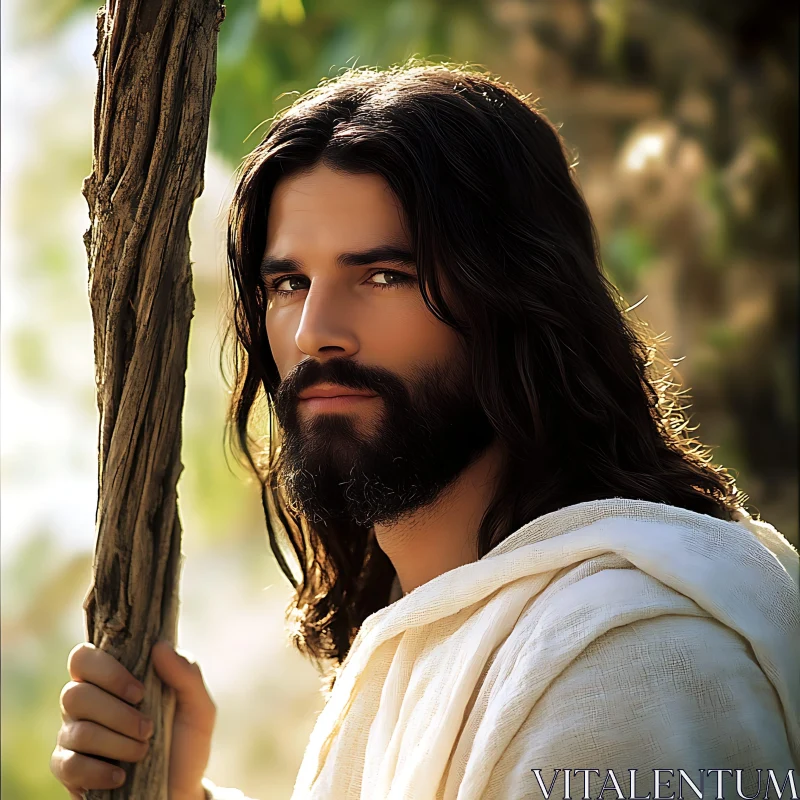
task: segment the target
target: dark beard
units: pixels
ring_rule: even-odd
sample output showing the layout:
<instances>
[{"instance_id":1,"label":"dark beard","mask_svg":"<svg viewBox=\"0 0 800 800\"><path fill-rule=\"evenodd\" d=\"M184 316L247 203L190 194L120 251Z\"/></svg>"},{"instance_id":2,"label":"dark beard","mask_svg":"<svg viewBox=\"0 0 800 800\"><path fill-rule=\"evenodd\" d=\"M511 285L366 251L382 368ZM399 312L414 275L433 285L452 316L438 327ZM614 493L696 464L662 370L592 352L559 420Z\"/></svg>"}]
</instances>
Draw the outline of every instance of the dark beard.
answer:
<instances>
[{"instance_id":1,"label":"dark beard","mask_svg":"<svg viewBox=\"0 0 800 800\"><path fill-rule=\"evenodd\" d=\"M278 479L293 510L313 523L347 522L366 527L395 523L433 502L494 440L494 432L474 393L471 382L463 372L437 365L416 370L411 393L401 379L385 369L364 366L343 357L325 362L304 361L283 380L276 393L275 410L284 435L277 463ZM383 407L371 416L376 424L357 419L358 413L323 412L308 415L301 423L297 418L298 393L320 382L331 382L352 389L376 392Z\"/></svg>"}]
</instances>

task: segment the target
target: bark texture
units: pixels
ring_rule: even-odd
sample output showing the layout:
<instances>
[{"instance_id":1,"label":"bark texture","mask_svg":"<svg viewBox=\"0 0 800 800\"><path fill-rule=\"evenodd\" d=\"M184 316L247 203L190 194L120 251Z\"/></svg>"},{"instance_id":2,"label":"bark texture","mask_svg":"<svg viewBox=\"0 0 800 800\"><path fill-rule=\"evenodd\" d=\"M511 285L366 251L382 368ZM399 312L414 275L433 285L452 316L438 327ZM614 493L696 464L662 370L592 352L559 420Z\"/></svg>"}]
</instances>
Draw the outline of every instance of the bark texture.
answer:
<instances>
[{"instance_id":1,"label":"bark texture","mask_svg":"<svg viewBox=\"0 0 800 800\"><path fill-rule=\"evenodd\" d=\"M84 602L88 641L110 653L147 686L141 709L157 722L147 758L137 764L121 763L128 775L124 786L114 791L89 791L88 798L128 798L166 800L171 726L175 697L154 674L149 657L152 645L161 637L175 643L181 558L181 531L175 490L180 472L181 429L189 330L194 307L189 250L188 223L193 203L202 191L210 106L215 83L217 35L225 10L220 0L110 0L97 13L97 46L94 55L99 73L94 115L93 170L82 186L89 207L90 225L84 236L89 266L89 289L94 325L97 400L100 414L98 492L93 580Z\"/></svg>"}]
</instances>

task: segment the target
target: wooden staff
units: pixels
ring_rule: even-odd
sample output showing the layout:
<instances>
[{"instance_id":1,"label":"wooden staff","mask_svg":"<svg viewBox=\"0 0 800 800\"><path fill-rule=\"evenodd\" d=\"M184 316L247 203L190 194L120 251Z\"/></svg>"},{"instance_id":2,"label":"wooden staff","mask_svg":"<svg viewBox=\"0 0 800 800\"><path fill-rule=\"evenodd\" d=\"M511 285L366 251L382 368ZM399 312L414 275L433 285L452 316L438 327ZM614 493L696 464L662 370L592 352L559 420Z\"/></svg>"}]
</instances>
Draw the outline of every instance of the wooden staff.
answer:
<instances>
[{"instance_id":1,"label":"wooden staff","mask_svg":"<svg viewBox=\"0 0 800 800\"><path fill-rule=\"evenodd\" d=\"M89 791L89 798L135 798L139 800L166 800L171 728L175 705L174 692L163 686L150 665L150 648L161 637L175 644L181 560L181 531L175 487L183 467L180 459L181 427L190 322L194 310L188 225L193 204L202 192L211 100L215 84L217 36L226 9L219 0L108 0L97 16L97 46L94 56L99 72L94 114L93 169L82 185L89 208L90 226L84 236L89 266L89 292L93 319L99 430L98 498L92 584L84 601L87 640L116 657L147 688L142 708L157 724L147 756L136 764L120 764L129 773L125 785L113 791Z\"/></svg>"}]
</instances>

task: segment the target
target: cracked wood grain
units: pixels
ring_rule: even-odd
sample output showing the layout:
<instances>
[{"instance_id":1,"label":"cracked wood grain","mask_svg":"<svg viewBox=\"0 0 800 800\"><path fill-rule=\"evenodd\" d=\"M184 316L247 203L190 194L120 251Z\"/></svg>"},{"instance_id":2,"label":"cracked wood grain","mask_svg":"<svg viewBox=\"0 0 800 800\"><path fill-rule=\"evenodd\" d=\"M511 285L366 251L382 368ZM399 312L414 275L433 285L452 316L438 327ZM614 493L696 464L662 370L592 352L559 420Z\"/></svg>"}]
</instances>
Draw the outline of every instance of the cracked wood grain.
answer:
<instances>
[{"instance_id":1,"label":"cracked wood grain","mask_svg":"<svg viewBox=\"0 0 800 800\"><path fill-rule=\"evenodd\" d=\"M189 332L194 307L188 225L193 203L202 192L210 107L215 84L217 37L226 7L218 0L110 0L97 13L97 45L94 56L99 71L94 113L93 169L81 188L89 207L90 226L84 235L89 267L89 293L94 326L95 379L99 414L97 533L92 582L84 602L87 641L109 652L147 686L141 709L157 722L147 757L137 764L122 763L128 778L120 790L88 792L89 799L167 800L167 775L174 696L156 677L149 660L150 648L161 637L175 643L182 534L175 491L181 470L181 429Z\"/></svg>"}]
</instances>

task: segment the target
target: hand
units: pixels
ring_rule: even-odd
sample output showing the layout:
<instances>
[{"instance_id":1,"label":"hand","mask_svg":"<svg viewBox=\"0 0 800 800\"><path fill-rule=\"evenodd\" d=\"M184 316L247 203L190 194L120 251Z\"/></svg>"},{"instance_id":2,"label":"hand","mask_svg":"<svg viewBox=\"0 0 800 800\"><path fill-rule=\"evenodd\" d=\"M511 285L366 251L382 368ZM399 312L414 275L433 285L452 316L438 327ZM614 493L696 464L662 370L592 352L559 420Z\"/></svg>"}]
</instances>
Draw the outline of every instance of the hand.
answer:
<instances>
[{"instance_id":1,"label":"hand","mask_svg":"<svg viewBox=\"0 0 800 800\"><path fill-rule=\"evenodd\" d=\"M144 698L144 688L116 658L88 643L80 643L69 653L67 667L72 680L65 685L60 696L62 723L50 763L51 771L70 793L71 800L82 800L82 793L89 789L110 789L120 786L125 780L114 780L115 766L92 756L127 762L139 762L148 751L153 722L134 707ZM158 677L177 692L172 732L168 784L169 800L203 800L205 794L200 784L209 760L216 708L205 685L199 666L178 653L168 642L160 641L154 645L150 655ZM131 685L137 688L136 694L126 695ZM149 721L151 730L141 728Z\"/></svg>"}]
</instances>

